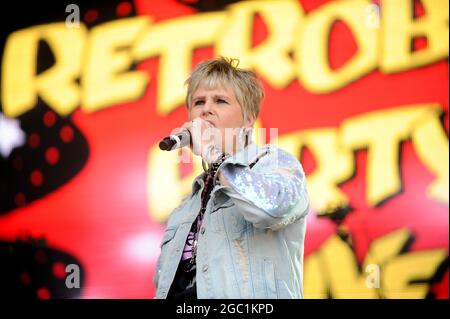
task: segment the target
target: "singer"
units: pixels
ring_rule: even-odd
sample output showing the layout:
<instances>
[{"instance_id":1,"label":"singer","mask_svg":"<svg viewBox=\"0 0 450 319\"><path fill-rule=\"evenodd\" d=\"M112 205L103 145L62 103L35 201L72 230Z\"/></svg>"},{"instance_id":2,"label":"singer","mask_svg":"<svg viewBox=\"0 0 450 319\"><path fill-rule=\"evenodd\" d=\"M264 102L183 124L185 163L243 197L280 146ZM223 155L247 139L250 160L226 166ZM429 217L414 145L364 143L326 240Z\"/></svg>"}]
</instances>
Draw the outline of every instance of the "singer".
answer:
<instances>
[{"instance_id":1,"label":"singer","mask_svg":"<svg viewBox=\"0 0 450 319\"><path fill-rule=\"evenodd\" d=\"M186 103L190 120L174 133L189 131L191 138L190 146L193 153L202 158L205 171L194 180L191 192L170 215L161 245L161 253L158 259L154 281L156 288L156 298L183 300L211 298L303 298L303 257L306 222L309 206L305 176L300 162L290 154L270 144L259 147L252 141L252 127L258 115L264 94L262 86L253 72L239 68L236 59L219 58L200 63L186 81L187 87Z\"/></svg>"}]
</instances>

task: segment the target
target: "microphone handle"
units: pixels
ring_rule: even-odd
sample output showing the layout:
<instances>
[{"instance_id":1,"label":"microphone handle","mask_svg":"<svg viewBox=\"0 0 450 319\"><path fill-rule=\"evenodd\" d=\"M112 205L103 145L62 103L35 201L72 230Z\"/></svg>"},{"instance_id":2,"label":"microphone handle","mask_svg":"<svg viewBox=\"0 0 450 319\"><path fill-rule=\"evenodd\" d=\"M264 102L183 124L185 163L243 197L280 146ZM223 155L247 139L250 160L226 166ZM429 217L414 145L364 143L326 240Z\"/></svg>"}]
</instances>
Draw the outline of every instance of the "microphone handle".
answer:
<instances>
[{"instance_id":1,"label":"microphone handle","mask_svg":"<svg viewBox=\"0 0 450 319\"><path fill-rule=\"evenodd\" d=\"M190 132L186 130L180 133L173 135L168 136L163 139L159 144L159 148L162 150L169 151L189 145L191 142L191 137Z\"/></svg>"}]
</instances>

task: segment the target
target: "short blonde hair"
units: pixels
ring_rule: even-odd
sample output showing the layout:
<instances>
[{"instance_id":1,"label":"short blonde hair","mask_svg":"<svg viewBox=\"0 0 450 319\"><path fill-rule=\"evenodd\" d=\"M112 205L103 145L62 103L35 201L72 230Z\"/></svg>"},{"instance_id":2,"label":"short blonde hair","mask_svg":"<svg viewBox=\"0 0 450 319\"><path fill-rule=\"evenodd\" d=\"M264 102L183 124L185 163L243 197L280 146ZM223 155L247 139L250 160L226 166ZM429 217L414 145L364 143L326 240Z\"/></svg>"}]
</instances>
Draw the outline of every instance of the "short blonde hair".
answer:
<instances>
[{"instance_id":1,"label":"short blonde hair","mask_svg":"<svg viewBox=\"0 0 450 319\"><path fill-rule=\"evenodd\" d=\"M192 97L195 91L202 85L209 87L215 87L219 85L230 85L233 90L237 100L241 107L244 118L248 116L254 116L255 120L258 116L261 102L264 97L264 90L259 80L254 72L238 68L239 60L237 59L220 57L215 59L202 62L198 64L190 76L185 82L187 86L186 105L190 111Z\"/></svg>"}]
</instances>

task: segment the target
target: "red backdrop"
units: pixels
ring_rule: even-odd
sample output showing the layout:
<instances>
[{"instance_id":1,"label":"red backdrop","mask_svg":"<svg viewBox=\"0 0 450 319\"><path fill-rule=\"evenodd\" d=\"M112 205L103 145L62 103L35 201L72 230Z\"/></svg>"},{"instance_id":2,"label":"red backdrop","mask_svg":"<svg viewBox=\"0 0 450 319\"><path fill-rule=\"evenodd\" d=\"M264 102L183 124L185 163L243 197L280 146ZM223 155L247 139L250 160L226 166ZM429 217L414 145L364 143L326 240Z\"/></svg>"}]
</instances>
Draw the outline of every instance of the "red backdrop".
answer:
<instances>
[{"instance_id":1,"label":"red backdrop","mask_svg":"<svg viewBox=\"0 0 450 319\"><path fill-rule=\"evenodd\" d=\"M192 167L187 167L176 179L176 192L164 191L173 180L161 178L153 171L169 172L178 168L165 160L156 148L159 140L187 118L186 108L177 95L182 86L168 64L186 60L190 70L200 61L225 53L241 59L242 66L254 69L261 79L266 93L258 122L264 128L278 128L279 145L295 154L305 167L314 209L308 217L305 253L305 295L310 298L422 298L427 297L448 298L448 37L440 38L444 48L432 48L443 18L448 35L448 15L442 18L438 14L445 1L415 1L410 21L418 23L427 18L435 22L420 32L398 30L405 26L400 17L395 24L389 24L388 4L403 11L411 1L349 1L338 6L334 1L293 1L299 8L299 17L292 34L280 33L272 23L286 23L268 13L287 14L279 3L290 5L292 1L255 1L249 10L242 1L227 5L218 1L138 1L87 4L81 8L81 26L86 28L78 61L76 54L64 61L52 44L30 53L39 70L30 81L38 84L38 76L55 66L56 62L78 64L70 81L77 97L69 107L57 107L72 99L68 90L61 103L45 94L45 83L35 91L36 99L20 105L7 97L29 89L21 76L17 82L7 74L9 67L17 69L27 58L13 53L23 44L14 41L14 33L20 40L27 35L10 32L4 44L2 66L2 110L9 120L17 120L26 138L7 155L3 154L5 194L0 222L0 240L13 247L21 240L29 244L30 238L44 238L45 242L34 251L27 267L13 273L13 285L29 287L32 296L42 298L67 296L64 287L52 290L52 281L65 281L64 266L70 261L54 257L49 249L71 256L82 269L82 285L73 296L84 298L148 298L154 296L153 274L169 205L174 208L192 179ZM109 88L111 97L92 102L95 94L108 89L96 84L103 79L84 75L103 71L88 57L100 52L102 39L123 37L124 60L103 60L117 66L116 73L142 74L146 77L135 82L144 84L137 94L119 97L116 93L133 79ZM328 77L335 87L327 86L327 75L319 76L313 49L321 41L329 45L325 51L315 51L327 58L330 72L341 75ZM242 56L246 31L252 39L248 52L257 52L271 41L283 43L279 53ZM347 12L361 12L365 4L369 26L352 25ZM198 30L205 39L183 51L171 52L183 39L195 38ZM123 25L108 29L108 23L128 20L139 16L151 19L142 26ZM413 45L408 58L398 58L395 48L406 36ZM367 46L366 58L358 57L364 43L355 35L359 32L373 38L376 47ZM231 36L226 33L241 23L239 16L249 13L248 25ZM210 18L211 36L190 25ZM330 15L336 21L323 35L313 25L323 25ZM39 280L35 267L48 267L48 273ZM165 22L185 31L164 31ZM387 38L390 31L398 35L391 47ZM29 30L46 24L43 20L20 30ZM362 64L346 71L358 59ZM281 76L283 66L291 67ZM427 55L424 59L415 58L418 54ZM393 56L393 65L385 62Z\"/></svg>"}]
</instances>

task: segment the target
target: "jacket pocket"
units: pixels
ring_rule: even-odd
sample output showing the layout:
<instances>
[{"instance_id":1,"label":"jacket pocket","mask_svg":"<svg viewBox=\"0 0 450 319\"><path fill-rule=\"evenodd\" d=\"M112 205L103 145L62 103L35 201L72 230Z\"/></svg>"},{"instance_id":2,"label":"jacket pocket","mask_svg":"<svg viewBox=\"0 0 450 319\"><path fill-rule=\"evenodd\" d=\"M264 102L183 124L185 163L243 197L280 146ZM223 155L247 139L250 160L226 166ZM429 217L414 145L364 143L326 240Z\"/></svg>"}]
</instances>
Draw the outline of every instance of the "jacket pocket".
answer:
<instances>
[{"instance_id":1,"label":"jacket pocket","mask_svg":"<svg viewBox=\"0 0 450 319\"><path fill-rule=\"evenodd\" d=\"M233 203L231 199L227 198L229 199L224 201L218 202L216 202L211 210L210 216L213 229L216 233L223 233L225 230L229 232L228 227L226 230L226 217L223 215L227 213L227 209L231 208L231 209L235 208L235 204Z\"/></svg>"},{"instance_id":2,"label":"jacket pocket","mask_svg":"<svg viewBox=\"0 0 450 319\"><path fill-rule=\"evenodd\" d=\"M263 271L264 279L263 279L265 287L265 292L266 298L273 299L274 299L278 298L277 281L275 269L275 266L272 260L268 259L264 259L263 266Z\"/></svg>"},{"instance_id":3,"label":"jacket pocket","mask_svg":"<svg viewBox=\"0 0 450 319\"><path fill-rule=\"evenodd\" d=\"M222 215L225 226L228 234L235 237L243 233L248 227L248 223L242 215L237 209L237 208L234 204L231 206L222 208L220 212Z\"/></svg>"},{"instance_id":4,"label":"jacket pocket","mask_svg":"<svg viewBox=\"0 0 450 319\"><path fill-rule=\"evenodd\" d=\"M177 229L177 227L173 227L166 229L166 230L163 236L162 241L160 245L160 248L163 248L163 246L170 242L174 237Z\"/></svg>"},{"instance_id":5,"label":"jacket pocket","mask_svg":"<svg viewBox=\"0 0 450 319\"><path fill-rule=\"evenodd\" d=\"M217 199L213 201L213 208L211 209L211 213L214 213L220 210L221 209L223 209L231 207L235 205L233 201L229 198L224 200L222 196L220 199Z\"/></svg>"},{"instance_id":6,"label":"jacket pocket","mask_svg":"<svg viewBox=\"0 0 450 319\"><path fill-rule=\"evenodd\" d=\"M165 230L161 244L160 243L161 253L158 262L159 262L158 269L163 265L165 264L169 249L169 246L175 235L178 227L172 227L174 228L169 228Z\"/></svg>"},{"instance_id":7,"label":"jacket pocket","mask_svg":"<svg viewBox=\"0 0 450 319\"><path fill-rule=\"evenodd\" d=\"M156 269L155 275L153 281L156 287L157 288L158 288L159 282L159 278L161 271L161 269L165 262L165 260L167 253L167 247L170 242L174 237L177 229L177 227L173 227L166 229L166 230L163 236L160 246L161 251L159 256L157 260Z\"/></svg>"}]
</instances>

